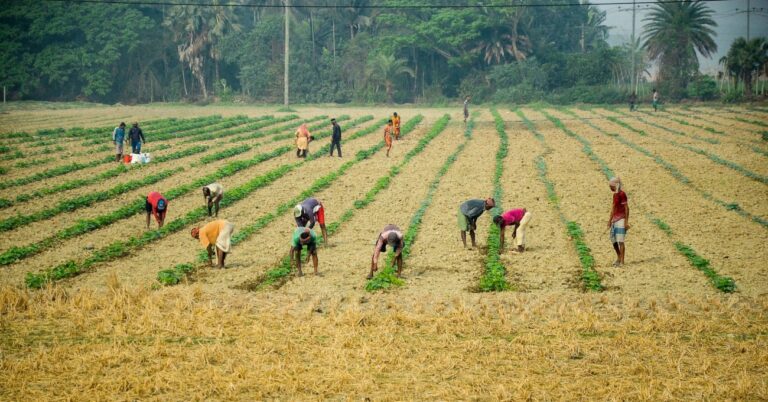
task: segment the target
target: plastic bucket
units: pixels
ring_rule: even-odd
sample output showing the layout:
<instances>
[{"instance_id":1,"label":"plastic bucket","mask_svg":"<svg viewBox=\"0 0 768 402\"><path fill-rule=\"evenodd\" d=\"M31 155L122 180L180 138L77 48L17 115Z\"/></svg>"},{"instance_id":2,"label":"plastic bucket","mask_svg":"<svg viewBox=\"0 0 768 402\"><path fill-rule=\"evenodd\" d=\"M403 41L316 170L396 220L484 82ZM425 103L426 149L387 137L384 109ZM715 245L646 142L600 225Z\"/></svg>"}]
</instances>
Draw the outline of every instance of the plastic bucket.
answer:
<instances>
[{"instance_id":1,"label":"plastic bucket","mask_svg":"<svg viewBox=\"0 0 768 402\"><path fill-rule=\"evenodd\" d=\"M123 160L125 164L130 164L132 160L132 156L129 154L127 154L123 156Z\"/></svg>"}]
</instances>

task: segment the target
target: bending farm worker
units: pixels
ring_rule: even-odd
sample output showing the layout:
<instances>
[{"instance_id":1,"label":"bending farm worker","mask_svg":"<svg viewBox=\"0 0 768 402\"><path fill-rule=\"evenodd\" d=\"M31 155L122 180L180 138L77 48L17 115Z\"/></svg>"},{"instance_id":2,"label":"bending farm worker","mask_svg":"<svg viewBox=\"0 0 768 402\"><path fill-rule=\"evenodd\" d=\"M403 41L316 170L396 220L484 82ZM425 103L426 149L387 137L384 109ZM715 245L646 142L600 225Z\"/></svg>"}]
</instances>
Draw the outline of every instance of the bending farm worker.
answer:
<instances>
[{"instance_id":1,"label":"bending farm worker","mask_svg":"<svg viewBox=\"0 0 768 402\"><path fill-rule=\"evenodd\" d=\"M215 207L215 216L218 217L219 205L223 197L223 187L218 183L213 183L203 187L202 190L207 208L209 218L212 214L212 208Z\"/></svg>"},{"instance_id":2,"label":"bending farm worker","mask_svg":"<svg viewBox=\"0 0 768 402\"><path fill-rule=\"evenodd\" d=\"M290 250L291 266L295 260L297 271L297 276L303 276L301 264L301 252L303 247L307 246L307 264L309 261L310 256L313 260L314 274L318 276L318 268L317 245L316 235L314 231L305 227L299 227L294 230L292 238L291 246Z\"/></svg>"},{"instance_id":3,"label":"bending farm worker","mask_svg":"<svg viewBox=\"0 0 768 402\"><path fill-rule=\"evenodd\" d=\"M392 248L395 254L395 261L397 265L397 276L400 277L402 273L403 263L402 253L404 246L404 237L402 232L395 224L387 224L379 234L375 245L374 252L372 256L371 269L367 279L372 279L374 274L378 269L378 260L381 252L386 252L386 247L388 246Z\"/></svg>"},{"instance_id":4,"label":"bending farm worker","mask_svg":"<svg viewBox=\"0 0 768 402\"><path fill-rule=\"evenodd\" d=\"M624 264L625 252L625 243L626 231L630 229L629 221L629 209L627 196L622 190L622 183L619 177L614 177L609 180L609 187L613 193L613 199L610 217L607 225L610 230L610 240L617 255L617 259L613 265L618 267Z\"/></svg>"},{"instance_id":5,"label":"bending farm worker","mask_svg":"<svg viewBox=\"0 0 768 402\"><path fill-rule=\"evenodd\" d=\"M212 258L214 254L217 256L218 268L225 268L225 260L227 255L231 249L231 239L234 229L234 225L226 220L217 220L208 223L201 228L194 227L191 231L192 238L199 239L202 246L206 249L208 257L208 264L212 266Z\"/></svg>"},{"instance_id":6,"label":"bending farm worker","mask_svg":"<svg viewBox=\"0 0 768 402\"><path fill-rule=\"evenodd\" d=\"M309 145L311 135L305 122L297 129L296 134L297 157L302 157L306 158L308 150L308 143Z\"/></svg>"},{"instance_id":7,"label":"bending farm worker","mask_svg":"<svg viewBox=\"0 0 768 402\"><path fill-rule=\"evenodd\" d=\"M145 138L142 131L139 127L138 122L134 122L132 127L129 132L129 137L131 144L132 149L132 153L137 154L141 154L141 148L142 142L146 142Z\"/></svg>"},{"instance_id":8,"label":"bending farm worker","mask_svg":"<svg viewBox=\"0 0 768 402\"><path fill-rule=\"evenodd\" d=\"M458 217L458 224L460 231L461 239L465 248L467 247L466 238L466 232L469 231L471 239L472 247L476 247L475 230L476 232L476 221L484 212L495 207L495 201L492 197L485 200L477 199L472 199L465 202L460 205L457 217Z\"/></svg>"},{"instance_id":9,"label":"bending farm worker","mask_svg":"<svg viewBox=\"0 0 768 402\"><path fill-rule=\"evenodd\" d=\"M146 198L145 206L146 214L146 223L147 229L149 229L150 223L150 216L153 214L158 224L158 228L162 228L165 220L168 204L167 200L158 192L150 192Z\"/></svg>"},{"instance_id":10,"label":"bending farm worker","mask_svg":"<svg viewBox=\"0 0 768 402\"><path fill-rule=\"evenodd\" d=\"M506 225L507 226L513 225L512 235L513 239L516 239L516 249L511 251L514 253L522 253L525 249L525 238L527 226L532 216L532 214L524 209L512 209L494 217L493 221L500 227L500 242L499 253L501 254L504 246L505 232Z\"/></svg>"},{"instance_id":11,"label":"bending farm worker","mask_svg":"<svg viewBox=\"0 0 768 402\"><path fill-rule=\"evenodd\" d=\"M319 224L322 232L324 243L328 245L328 240L324 214L324 206L318 199L309 197L294 207L294 216L297 227L308 227L310 230L314 228L315 223Z\"/></svg>"},{"instance_id":12,"label":"bending farm worker","mask_svg":"<svg viewBox=\"0 0 768 402\"><path fill-rule=\"evenodd\" d=\"M117 163L122 161L122 155L124 151L124 144L126 140L126 136L125 129L126 126L124 122L121 122L118 127L113 130L112 139L113 143L115 147L116 159Z\"/></svg>"},{"instance_id":13,"label":"bending farm worker","mask_svg":"<svg viewBox=\"0 0 768 402\"><path fill-rule=\"evenodd\" d=\"M388 158L392 145L392 141L393 121L389 119L386 126L385 125L384 136L385 145L387 150L386 155Z\"/></svg>"},{"instance_id":14,"label":"bending farm worker","mask_svg":"<svg viewBox=\"0 0 768 402\"><path fill-rule=\"evenodd\" d=\"M395 140L399 140L400 132L400 126L401 120L400 116L398 116L397 112L394 112L392 119L394 131L394 138Z\"/></svg>"}]
</instances>

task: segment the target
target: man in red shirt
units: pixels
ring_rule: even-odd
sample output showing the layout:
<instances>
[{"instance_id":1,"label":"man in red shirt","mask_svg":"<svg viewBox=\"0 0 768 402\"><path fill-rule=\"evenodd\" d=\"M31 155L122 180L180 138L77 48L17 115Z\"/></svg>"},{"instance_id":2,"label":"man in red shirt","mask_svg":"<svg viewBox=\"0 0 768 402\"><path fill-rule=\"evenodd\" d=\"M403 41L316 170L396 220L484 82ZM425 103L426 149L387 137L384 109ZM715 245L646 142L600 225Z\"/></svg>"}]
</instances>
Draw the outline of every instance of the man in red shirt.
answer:
<instances>
[{"instance_id":1,"label":"man in red shirt","mask_svg":"<svg viewBox=\"0 0 768 402\"><path fill-rule=\"evenodd\" d=\"M617 256L617 260L613 265L617 267L624 264L625 252L625 241L626 231L631 228L628 222L629 216L629 209L627 195L621 190L622 186L621 180L617 177L614 177L609 180L609 186L613 193L613 202L611 212L607 226L610 230L610 238Z\"/></svg>"},{"instance_id":2,"label":"man in red shirt","mask_svg":"<svg viewBox=\"0 0 768 402\"><path fill-rule=\"evenodd\" d=\"M152 192L147 195L145 206L146 212L146 220L147 230L150 226L150 216L153 215L158 223L158 228L162 228L163 226L168 204L167 200L158 192Z\"/></svg>"}]
</instances>

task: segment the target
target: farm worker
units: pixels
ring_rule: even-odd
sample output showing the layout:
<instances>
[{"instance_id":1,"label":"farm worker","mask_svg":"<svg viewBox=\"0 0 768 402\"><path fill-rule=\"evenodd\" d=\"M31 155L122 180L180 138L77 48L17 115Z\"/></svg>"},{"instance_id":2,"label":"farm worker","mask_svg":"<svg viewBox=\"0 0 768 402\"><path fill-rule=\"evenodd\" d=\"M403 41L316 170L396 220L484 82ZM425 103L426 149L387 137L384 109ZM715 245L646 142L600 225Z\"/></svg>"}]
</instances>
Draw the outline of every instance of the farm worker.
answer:
<instances>
[{"instance_id":1,"label":"farm worker","mask_svg":"<svg viewBox=\"0 0 768 402\"><path fill-rule=\"evenodd\" d=\"M223 197L223 187L218 183L213 183L203 187L202 190L208 211L208 216L210 217L212 213L212 207L216 206L215 207L215 216L218 217L219 208L219 204Z\"/></svg>"},{"instance_id":2,"label":"farm worker","mask_svg":"<svg viewBox=\"0 0 768 402\"><path fill-rule=\"evenodd\" d=\"M214 254L214 246L219 268L225 268L225 259L231 248L231 239L235 225L226 220L216 220L206 224L201 228L194 227L191 231L192 237L200 240L201 245L205 248L207 252L209 265L212 265L212 258Z\"/></svg>"},{"instance_id":3,"label":"farm worker","mask_svg":"<svg viewBox=\"0 0 768 402\"><path fill-rule=\"evenodd\" d=\"M150 216L154 215L158 224L158 228L162 228L163 226L167 210L168 204L167 200L158 192L150 192L146 198L145 206L146 212L146 221L147 229L149 229L150 223Z\"/></svg>"},{"instance_id":4,"label":"farm worker","mask_svg":"<svg viewBox=\"0 0 768 402\"><path fill-rule=\"evenodd\" d=\"M391 119L389 119L386 126L385 127L384 134L384 138L385 144L387 148L386 156L388 157L392 146L392 139L393 123Z\"/></svg>"},{"instance_id":5,"label":"farm worker","mask_svg":"<svg viewBox=\"0 0 768 402\"><path fill-rule=\"evenodd\" d=\"M513 225L512 235L513 239L516 239L516 249L511 251L514 253L522 253L525 248L525 237L527 226L532 216L532 214L525 209L512 209L494 217L493 221L500 227L500 240L499 253L501 253L504 247L505 231L506 226Z\"/></svg>"},{"instance_id":6,"label":"farm worker","mask_svg":"<svg viewBox=\"0 0 768 402\"><path fill-rule=\"evenodd\" d=\"M394 138L395 140L399 140L400 132L400 127L401 119L395 111L392 118L394 130Z\"/></svg>"},{"instance_id":7,"label":"farm worker","mask_svg":"<svg viewBox=\"0 0 768 402\"><path fill-rule=\"evenodd\" d=\"M310 137L311 135L307 127L306 122L297 129L296 134L297 157L306 157L308 150L308 145L310 141Z\"/></svg>"},{"instance_id":8,"label":"farm worker","mask_svg":"<svg viewBox=\"0 0 768 402\"><path fill-rule=\"evenodd\" d=\"M308 228L303 227L295 228L292 238L290 252L291 262L292 266L295 259L297 270L297 276L303 276L301 265L301 255L302 247L306 245L308 253L307 258L307 264L311 256L313 260L314 274L318 275L318 267L317 246L316 235L314 231Z\"/></svg>"},{"instance_id":9,"label":"farm worker","mask_svg":"<svg viewBox=\"0 0 768 402\"><path fill-rule=\"evenodd\" d=\"M655 88L652 91L652 105L654 109L654 111L657 111L658 110L659 100L659 94Z\"/></svg>"},{"instance_id":10,"label":"farm worker","mask_svg":"<svg viewBox=\"0 0 768 402\"><path fill-rule=\"evenodd\" d=\"M463 106L464 123L466 123L467 119L469 116L468 104L470 99L469 95L468 97L467 95L464 101Z\"/></svg>"},{"instance_id":11,"label":"farm worker","mask_svg":"<svg viewBox=\"0 0 768 402\"><path fill-rule=\"evenodd\" d=\"M337 122L335 118L331 119L332 127L332 137L330 149L330 156L333 157L334 146L338 151L338 156L342 158L341 145L341 129Z\"/></svg>"},{"instance_id":12,"label":"farm worker","mask_svg":"<svg viewBox=\"0 0 768 402\"><path fill-rule=\"evenodd\" d=\"M609 180L609 186L613 193L613 200L610 217L607 225L610 230L610 239L617 256L617 260L613 265L618 267L624 264L625 252L625 240L626 232L630 227L628 222L629 216L629 209L627 195L622 190L622 183L619 177L614 177Z\"/></svg>"},{"instance_id":13,"label":"farm worker","mask_svg":"<svg viewBox=\"0 0 768 402\"><path fill-rule=\"evenodd\" d=\"M404 247L404 237L402 232L395 224L388 224L382 229L377 238L371 264L371 270L367 278L368 279L373 278L374 273L378 268L378 260L381 252L386 252L387 244L393 249L397 266L397 277L401 276L403 265L402 251Z\"/></svg>"},{"instance_id":14,"label":"farm worker","mask_svg":"<svg viewBox=\"0 0 768 402\"><path fill-rule=\"evenodd\" d=\"M309 197L294 207L294 216L297 227L306 227L313 229L316 221L320 226L325 244L328 244L327 233L324 214L324 206L318 199Z\"/></svg>"},{"instance_id":15,"label":"farm worker","mask_svg":"<svg viewBox=\"0 0 768 402\"><path fill-rule=\"evenodd\" d=\"M124 149L124 143L126 139L125 126L126 126L124 122L121 122L120 125L113 130L112 139L115 146L116 158L116 162L121 162Z\"/></svg>"},{"instance_id":16,"label":"farm worker","mask_svg":"<svg viewBox=\"0 0 768 402\"><path fill-rule=\"evenodd\" d=\"M461 238L465 248L467 247L466 238L466 232L469 231L471 239L472 247L476 247L475 234L477 219L482 215L484 211L489 210L495 206L495 200L492 198L488 198L484 200L478 199L472 199L465 202L460 205L458 213L458 225L460 230Z\"/></svg>"},{"instance_id":17,"label":"farm worker","mask_svg":"<svg viewBox=\"0 0 768 402\"><path fill-rule=\"evenodd\" d=\"M635 92L632 92L629 98L629 106L630 112L636 110L636 103L637 97Z\"/></svg>"},{"instance_id":18,"label":"farm worker","mask_svg":"<svg viewBox=\"0 0 768 402\"><path fill-rule=\"evenodd\" d=\"M139 127L137 122L134 122L132 127L129 132L129 138L131 142L132 153L137 154L141 154L141 148L142 142L146 142L145 138L142 131Z\"/></svg>"}]
</instances>

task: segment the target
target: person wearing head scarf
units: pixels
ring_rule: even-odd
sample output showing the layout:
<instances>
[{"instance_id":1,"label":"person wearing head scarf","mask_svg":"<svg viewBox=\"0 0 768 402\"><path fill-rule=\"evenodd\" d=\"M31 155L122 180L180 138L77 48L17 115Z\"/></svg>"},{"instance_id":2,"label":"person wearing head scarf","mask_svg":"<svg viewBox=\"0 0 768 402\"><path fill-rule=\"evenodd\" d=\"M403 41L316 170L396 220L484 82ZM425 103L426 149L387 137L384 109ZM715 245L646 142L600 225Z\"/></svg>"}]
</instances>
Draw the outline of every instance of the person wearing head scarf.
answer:
<instances>
[{"instance_id":1,"label":"person wearing head scarf","mask_svg":"<svg viewBox=\"0 0 768 402\"><path fill-rule=\"evenodd\" d=\"M367 277L369 279L373 278L374 272L378 270L378 260L381 252L386 252L386 248L387 246L391 247L395 254L395 261L397 265L397 276L400 277L402 273L403 263L402 253L404 246L404 237L402 231L395 224L387 224L378 235L373 254L370 273Z\"/></svg>"},{"instance_id":2,"label":"person wearing head scarf","mask_svg":"<svg viewBox=\"0 0 768 402\"><path fill-rule=\"evenodd\" d=\"M308 150L308 143L309 145L311 135L305 122L297 129L296 134L297 157L302 157L306 158Z\"/></svg>"},{"instance_id":3,"label":"person wearing head scarf","mask_svg":"<svg viewBox=\"0 0 768 402\"><path fill-rule=\"evenodd\" d=\"M484 200L480 199L472 199L465 202L460 205L457 217L458 217L458 224L462 241L465 248L467 247L466 238L466 232L469 231L471 239L472 247L476 247L475 233L477 220L485 211L489 210L495 206L495 200L492 198L488 198Z\"/></svg>"},{"instance_id":4,"label":"person wearing head scarf","mask_svg":"<svg viewBox=\"0 0 768 402\"><path fill-rule=\"evenodd\" d=\"M217 256L218 268L225 268L225 259L227 255L231 250L231 239L235 225L226 220L217 220L208 223L201 228L196 227L191 230L191 237L198 239L207 252L209 265L212 265L212 258L214 254Z\"/></svg>"},{"instance_id":5,"label":"person wearing head scarf","mask_svg":"<svg viewBox=\"0 0 768 402\"><path fill-rule=\"evenodd\" d=\"M622 190L622 183L620 178L616 177L612 177L609 181L609 186L613 194L613 200L611 212L607 226L610 230L610 240L617 255L617 259L613 266L620 266L624 264L625 252L625 241L626 231L630 228L629 221L629 209L627 196Z\"/></svg>"},{"instance_id":6,"label":"person wearing head scarf","mask_svg":"<svg viewBox=\"0 0 768 402\"><path fill-rule=\"evenodd\" d=\"M297 269L297 276L303 276L301 264L301 252L303 247L306 246L308 253L306 262L308 263L310 256L313 260L314 274L318 275L317 239L314 231L305 227L299 227L294 230L289 254L291 258L291 265L295 260Z\"/></svg>"},{"instance_id":7,"label":"person wearing head scarf","mask_svg":"<svg viewBox=\"0 0 768 402\"><path fill-rule=\"evenodd\" d=\"M297 227L307 227L313 230L315 223L319 224L322 232L324 243L328 245L328 240L327 231L325 223L324 210L323 204L315 198L310 197L304 200L299 204L294 207L294 216Z\"/></svg>"},{"instance_id":8,"label":"person wearing head scarf","mask_svg":"<svg viewBox=\"0 0 768 402\"><path fill-rule=\"evenodd\" d=\"M521 253L525 251L525 247L526 229L532 217L531 212L524 209L512 209L494 217L492 221L500 227L500 239L499 254L501 254L504 246L505 234L505 228L508 226L513 226L512 233L512 238L516 240L516 248L512 250L512 253Z\"/></svg>"},{"instance_id":9,"label":"person wearing head scarf","mask_svg":"<svg viewBox=\"0 0 768 402\"><path fill-rule=\"evenodd\" d=\"M158 228L162 228L165 220L168 204L167 200L158 192L150 192L146 198L145 206L146 214L146 225L148 230L150 226L150 216L154 215L158 224Z\"/></svg>"}]
</instances>

